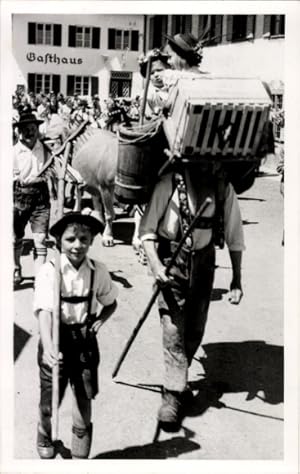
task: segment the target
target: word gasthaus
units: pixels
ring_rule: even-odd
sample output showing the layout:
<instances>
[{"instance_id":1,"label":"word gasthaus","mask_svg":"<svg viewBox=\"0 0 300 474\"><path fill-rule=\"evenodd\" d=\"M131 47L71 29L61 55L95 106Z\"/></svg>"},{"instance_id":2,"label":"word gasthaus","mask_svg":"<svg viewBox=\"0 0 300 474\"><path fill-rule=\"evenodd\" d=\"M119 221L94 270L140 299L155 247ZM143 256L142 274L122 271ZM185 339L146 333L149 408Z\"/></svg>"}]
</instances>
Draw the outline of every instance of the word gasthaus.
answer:
<instances>
[{"instance_id":1,"label":"word gasthaus","mask_svg":"<svg viewBox=\"0 0 300 474\"><path fill-rule=\"evenodd\" d=\"M83 63L83 62L82 58L71 58L63 57L61 58L55 54L45 53L47 54L41 55L37 55L33 52L29 52L26 56L26 59L31 62L38 61L36 62L41 62L45 64L50 63L56 63L58 66L60 63L65 64L77 64L79 65Z\"/></svg>"}]
</instances>

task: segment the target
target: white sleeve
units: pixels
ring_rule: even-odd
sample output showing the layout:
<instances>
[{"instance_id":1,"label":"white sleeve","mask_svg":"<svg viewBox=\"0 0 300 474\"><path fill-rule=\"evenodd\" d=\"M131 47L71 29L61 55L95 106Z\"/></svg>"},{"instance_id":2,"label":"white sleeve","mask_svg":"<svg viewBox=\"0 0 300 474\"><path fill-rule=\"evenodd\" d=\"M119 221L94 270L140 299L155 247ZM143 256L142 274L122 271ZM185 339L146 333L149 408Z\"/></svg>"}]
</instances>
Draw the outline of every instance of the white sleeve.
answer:
<instances>
[{"instance_id":1,"label":"white sleeve","mask_svg":"<svg viewBox=\"0 0 300 474\"><path fill-rule=\"evenodd\" d=\"M149 240L157 240L158 236L158 230L159 224L165 213L167 208L168 203L172 195L173 190L172 183L172 174L166 174L158 181L155 187L150 200L143 215L141 220L140 227L139 235L142 241Z\"/></svg>"},{"instance_id":2,"label":"white sleeve","mask_svg":"<svg viewBox=\"0 0 300 474\"><path fill-rule=\"evenodd\" d=\"M54 275L55 271L54 266L49 262L47 262L43 265L42 265L36 276L35 283L35 287L33 303L33 307L34 315L38 316L39 311L43 310L53 312L54 302Z\"/></svg>"}]
</instances>

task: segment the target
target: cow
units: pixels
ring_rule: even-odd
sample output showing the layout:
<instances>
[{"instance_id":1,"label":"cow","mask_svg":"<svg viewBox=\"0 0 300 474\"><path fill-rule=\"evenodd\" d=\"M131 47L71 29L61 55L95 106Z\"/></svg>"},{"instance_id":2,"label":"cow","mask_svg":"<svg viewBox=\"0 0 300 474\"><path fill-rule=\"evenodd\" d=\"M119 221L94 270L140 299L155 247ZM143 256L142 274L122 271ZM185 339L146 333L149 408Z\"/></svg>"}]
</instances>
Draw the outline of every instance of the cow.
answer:
<instances>
[{"instance_id":1,"label":"cow","mask_svg":"<svg viewBox=\"0 0 300 474\"><path fill-rule=\"evenodd\" d=\"M104 246L110 246L114 245L112 224L115 217L114 208L114 186L117 169L118 149L118 138L116 134L108 130L102 129L95 129L86 142L82 145L77 147L75 145L72 161L72 167L79 172L85 183L85 189L91 194L96 217L101 220L105 219L105 227L102 242ZM76 205L79 210L81 206L81 191L77 188L77 201Z\"/></svg>"}]
</instances>

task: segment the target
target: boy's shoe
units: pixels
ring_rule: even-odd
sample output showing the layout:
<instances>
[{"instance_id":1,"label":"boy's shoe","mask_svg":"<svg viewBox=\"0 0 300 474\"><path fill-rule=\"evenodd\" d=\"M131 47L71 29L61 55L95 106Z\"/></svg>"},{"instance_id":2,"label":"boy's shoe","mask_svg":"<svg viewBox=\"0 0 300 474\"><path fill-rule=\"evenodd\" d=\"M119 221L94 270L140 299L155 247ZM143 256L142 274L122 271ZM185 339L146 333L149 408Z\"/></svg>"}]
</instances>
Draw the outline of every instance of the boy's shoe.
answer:
<instances>
[{"instance_id":1,"label":"boy's shoe","mask_svg":"<svg viewBox=\"0 0 300 474\"><path fill-rule=\"evenodd\" d=\"M179 430L181 426L182 416L182 392L171 391L164 389L162 398L163 398L161 407L159 408L158 415L158 420L162 429L166 431L174 432Z\"/></svg>"},{"instance_id":2,"label":"boy's shoe","mask_svg":"<svg viewBox=\"0 0 300 474\"><path fill-rule=\"evenodd\" d=\"M51 459L55 457L55 449L53 444L50 438L47 435L43 435L38 429L37 440L37 450L39 455L41 459Z\"/></svg>"},{"instance_id":3,"label":"boy's shoe","mask_svg":"<svg viewBox=\"0 0 300 474\"><path fill-rule=\"evenodd\" d=\"M21 271L21 267L16 267L14 271L13 280L14 287L18 286L23 280L22 274Z\"/></svg>"}]
</instances>

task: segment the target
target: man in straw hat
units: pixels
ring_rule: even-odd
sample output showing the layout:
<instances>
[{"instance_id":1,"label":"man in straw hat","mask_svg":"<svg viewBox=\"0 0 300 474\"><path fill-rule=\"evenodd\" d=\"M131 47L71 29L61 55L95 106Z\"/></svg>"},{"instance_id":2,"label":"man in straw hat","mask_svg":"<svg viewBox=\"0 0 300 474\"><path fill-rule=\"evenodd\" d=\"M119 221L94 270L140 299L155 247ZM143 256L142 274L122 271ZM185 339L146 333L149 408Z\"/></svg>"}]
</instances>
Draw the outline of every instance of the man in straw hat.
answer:
<instances>
[{"instance_id":1,"label":"man in straw hat","mask_svg":"<svg viewBox=\"0 0 300 474\"><path fill-rule=\"evenodd\" d=\"M52 384L52 367L59 363L59 399L61 403L68 382L72 389L72 458L87 458L90 451L92 437L91 402L98 392L98 382L97 371L99 363L99 354L96 336L98 329L116 308L117 287L115 286L105 265L98 261L91 260L87 255L95 235L103 232L104 225L92 216L74 212L68 212L50 228L50 234L55 237L57 247L60 253L60 271L61 275L60 294L60 318L59 357L57 357L51 335L54 307L55 269L54 262L50 260L41 267L36 279L34 299L34 312L39 321L40 337L38 352L38 360L40 371L40 397L37 448L39 456L44 459L54 458L55 448L51 438Z\"/></svg>"},{"instance_id":2,"label":"man in straw hat","mask_svg":"<svg viewBox=\"0 0 300 474\"><path fill-rule=\"evenodd\" d=\"M41 265L45 262L47 253L46 238L49 223L50 211L50 200L48 186L45 178L37 176L42 167L49 157L49 155L39 138L39 125L44 122L36 118L34 114L28 111L25 113L21 114L19 120L12 125L18 128L19 137L18 141L13 148L13 206L14 253L14 285L19 285L23 280L20 261L22 253L22 247L26 224L30 222L33 235L34 246L35 274Z\"/></svg>"}]
</instances>

